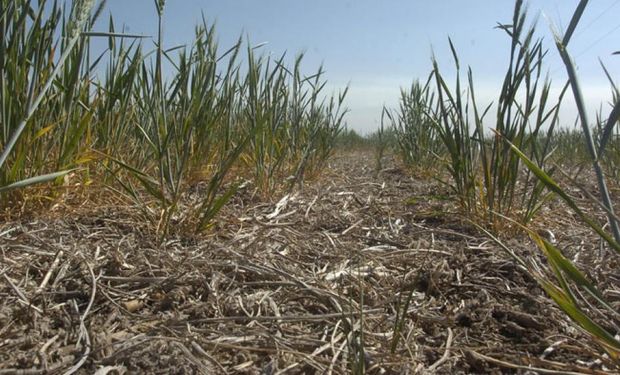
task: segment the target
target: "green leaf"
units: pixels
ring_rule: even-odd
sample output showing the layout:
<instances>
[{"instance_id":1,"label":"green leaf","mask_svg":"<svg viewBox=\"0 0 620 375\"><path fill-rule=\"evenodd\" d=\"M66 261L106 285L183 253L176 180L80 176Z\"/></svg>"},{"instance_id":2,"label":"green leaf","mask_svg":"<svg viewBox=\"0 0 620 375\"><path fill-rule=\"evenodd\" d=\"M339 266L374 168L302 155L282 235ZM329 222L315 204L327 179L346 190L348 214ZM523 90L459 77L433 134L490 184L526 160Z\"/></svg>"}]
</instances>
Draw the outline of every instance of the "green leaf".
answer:
<instances>
[{"instance_id":1,"label":"green leaf","mask_svg":"<svg viewBox=\"0 0 620 375\"><path fill-rule=\"evenodd\" d=\"M561 271L580 287L586 290L601 303L613 310L604 300L603 296L593 284L589 282L581 272L573 265L571 261L564 257L561 253L559 249L544 239L540 238L542 244L541 248L545 253L550 261L554 263Z\"/></svg>"},{"instance_id":2,"label":"green leaf","mask_svg":"<svg viewBox=\"0 0 620 375\"><path fill-rule=\"evenodd\" d=\"M514 145L507 140L505 140L510 146L512 150L536 176L539 180L543 182L548 189L560 196L571 209L612 247L616 252L620 254L620 245L593 220L588 217L577 205L552 178L534 163Z\"/></svg>"},{"instance_id":3,"label":"green leaf","mask_svg":"<svg viewBox=\"0 0 620 375\"><path fill-rule=\"evenodd\" d=\"M165 204L169 204L169 200L165 197L161 187L153 178L133 167L118 159L100 152L94 150L95 152L105 156L126 170L141 183L148 193Z\"/></svg>"},{"instance_id":4,"label":"green leaf","mask_svg":"<svg viewBox=\"0 0 620 375\"><path fill-rule=\"evenodd\" d=\"M582 328L595 338L616 352L620 351L620 343L609 333L603 328L587 316L578 306L574 304L564 291L543 278L539 277L538 280L541 286L566 314Z\"/></svg>"},{"instance_id":5,"label":"green leaf","mask_svg":"<svg viewBox=\"0 0 620 375\"><path fill-rule=\"evenodd\" d=\"M43 175L36 176L12 183L8 185L0 187L0 193L6 192L11 190L20 189L24 188L31 185L43 183L52 181L60 177L63 177L76 169L68 169L70 170L61 171Z\"/></svg>"},{"instance_id":6,"label":"green leaf","mask_svg":"<svg viewBox=\"0 0 620 375\"><path fill-rule=\"evenodd\" d=\"M151 36L135 34L118 33L112 32L100 32L89 31L85 32L82 32L82 36L89 37L99 37L122 38L130 38L137 39L150 38Z\"/></svg>"},{"instance_id":7,"label":"green leaf","mask_svg":"<svg viewBox=\"0 0 620 375\"><path fill-rule=\"evenodd\" d=\"M198 227L199 230L203 230L206 229L211 221L217 214L222 208L232 197L238 190L240 184L236 184L231 187L223 194L212 201L208 208L203 214L200 220Z\"/></svg>"}]
</instances>

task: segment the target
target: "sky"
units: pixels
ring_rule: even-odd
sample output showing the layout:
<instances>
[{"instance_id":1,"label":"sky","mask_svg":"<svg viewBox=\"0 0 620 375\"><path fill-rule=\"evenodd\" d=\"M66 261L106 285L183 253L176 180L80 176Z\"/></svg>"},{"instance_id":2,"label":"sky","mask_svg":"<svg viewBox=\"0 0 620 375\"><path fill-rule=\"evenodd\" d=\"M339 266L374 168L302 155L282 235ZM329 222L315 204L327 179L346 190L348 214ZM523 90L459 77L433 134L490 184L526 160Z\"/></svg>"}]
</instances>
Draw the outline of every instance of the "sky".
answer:
<instances>
[{"instance_id":1,"label":"sky","mask_svg":"<svg viewBox=\"0 0 620 375\"><path fill-rule=\"evenodd\" d=\"M478 102L487 103L496 100L508 62L510 43L506 32L494 28L499 23L510 23L515 2L509 0L214 0L167 0L164 17L164 47L192 43L194 27L204 17L215 24L221 51L228 50L242 34L254 45L265 43L259 51L280 57L285 51L291 60L300 52L304 52L303 71L311 75L323 64L329 90L336 92L349 85L346 105L350 111L345 119L349 127L365 135L378 127L383 106L397 107L401 88L409 87L415 79L425 80L431 70L431 55L435 55L443 72L448 76L454 73L454 65L448 41L449 36L455 45L462 66L470 66L473 72ZM603 113L609 113L610 87L598 60L603 62L615 80L620 83L620 55L611 55L620 49L620 0L591 0L568 48L576 64L582 89L591 115L603 105ZM563 31L568 24L578 0L533 0L526 3L531 20L538 19L538 32L549 52L545 67L557 92L566 80L566 72L553 42L552 28ZM157 18L153 0L108 0L106 12L112 14L118 30L123 24L126 32L156 36ZM563 121L572 124L576 113L570 100L562 109ZM94 27L104 32L108 21L102 22Z\"/></svg>"}]
</instances>

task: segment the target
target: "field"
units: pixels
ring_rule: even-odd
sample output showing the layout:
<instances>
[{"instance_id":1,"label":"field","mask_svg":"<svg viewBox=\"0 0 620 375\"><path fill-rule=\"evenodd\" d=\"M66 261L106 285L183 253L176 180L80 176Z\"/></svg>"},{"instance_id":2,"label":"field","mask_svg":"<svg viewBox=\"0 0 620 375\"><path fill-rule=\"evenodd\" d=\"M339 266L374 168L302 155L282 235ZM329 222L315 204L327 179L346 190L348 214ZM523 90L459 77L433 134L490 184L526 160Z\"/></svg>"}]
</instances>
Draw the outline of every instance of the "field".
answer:
<instances>
[{"instance_id":1,"label":"field","mask_svg":"<svg viewBox=\"0 0 620 375\"><path fill-rule=\"evenodd\" d=\"M196 237L182 236L159 245L131 207L101 204L94 210L60 206L48 217L5 223L0 229L5 241L1 247L6 265L11 265L11 284L5 284L0 314L4 323L2 361L5 367L67 369L85 354L76 348L76 340L88 340L90 351L82 371L91 372L102 366L139 372L266 373L349 373L352 361L364 361L368 373L458 372L479 373L519 372L529 367L566 372L596 373L596 349L581 346L584 337L553 304L533 278L484 235L459 218L445 188L431 180L409 175L398 161L386 156L383 169L376 175L373 152L356 151L336 154L322 177L279 201L258 199L248 192L241 192L221 215L217 231L212 235ZM572 215L557 211L544 215L559 244L577 250L581 263L597 270L597 280L603 284L616 282L612 263L596 264L597 240ZM543 259L523 234L507 242L518 253Z\"/></svg>"},{"instance_id":2,"label":"field","mask_svg":"<svg viewBox=\"0 0 620 375\"><path fill-rule=\"evenodd\" d=\"M516 1L512 23L498 27L506 33L511 62L494 108L476 102L474 77L469 69L464 80L456 47L449 41L457 74L451 83L434 59L430 75L402 90L398 108L384 108L380 129L365 138L346 128L345 89L328 94L322 68L307 74L301 54L293 59L263 56L243 40L228 49L218 49L215 29L205 21L197 26L193 45L171 50L163 48L161 28L153 51L143 48L139 36L120 33L110 18L107 32L90 32L105 2L75 1L69 10L52 3L2 0L0 11L1 89L0 108L0 374L96 373L401 374L452 373L603 374L620 372L620 280L618 274L620 220L613 209L620 204L620 131L620 91L604 66L613 97L592 124L582 109L575 129L560 124L559 108L566 95L582 101L578 80L567 47L588 1L582 1L556 45L569 77L558 97L542 73L546 55L521 1ZM91 53L90 39L104 38L108 48L98 57ZM155 1L161 22L167 2Z\"/></svg>"}]
</instances>

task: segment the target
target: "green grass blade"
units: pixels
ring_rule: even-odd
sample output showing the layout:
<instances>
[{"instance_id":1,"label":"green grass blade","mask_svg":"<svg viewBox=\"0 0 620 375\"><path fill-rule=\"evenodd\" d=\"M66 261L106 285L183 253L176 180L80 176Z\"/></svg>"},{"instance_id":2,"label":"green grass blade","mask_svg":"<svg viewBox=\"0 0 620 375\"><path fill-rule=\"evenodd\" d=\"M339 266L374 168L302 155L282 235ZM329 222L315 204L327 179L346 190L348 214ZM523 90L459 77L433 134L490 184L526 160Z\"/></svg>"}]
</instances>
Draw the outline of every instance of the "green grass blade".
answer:
<instances>
[{"instance_id":1,"label":"green grass blade","mask_svg":"<svg viewBox=\"0 0 620 375\"><path fill-rule=\"evenodd\" d=\"M611 246L616 252L620 254L620 245L595 222L591 219L581 210L570 196L564 192L554 180L533 162L515 146L509 142L511 149L536 176L539 180L543 182L548 189L556 194L585 222Z\"/></svg>"},{"instance_id":2,"label":"green grass blade","mask_svg":"<svg viewBox=\"0 0 620 375\"><path fill-rule=\"evenodd\" d=\"M550 261L555 264L558 269L561 270L563 274L567 276L579 287L585 290L607 309L616 314L614 308L609 305L600 291L591 283L585 277L572 263L572 262L563 256L559 249L544 239L540 238L534 240L539 243L539 246L545 253Z\"/></svg>"},{"instance_id":3,"label":"green grass blade","mask_svg":"<svg viewBox=\"0 0 620 375\"><path fill-rule=\"evenodd\" d=\"M239 188L239 184L235 184L229 188L221 195L213 200L209 205L208 209L204 211L200 219L199 225L197 227L199 231L205 230L209 225L213 219L228 201L235 195Z\"/></svg>"},{"instance_id":4,"label":"green grass blade","mask_svg":"<svg viewBox=\"0 0 620 375\"><path fill-rule=\"evenodd\" d=\"M93 0L83 0L78 3L79 13L76 20L72 23L73 32L67 46L60 57L52 72L43 86L37 96L27 109L23 118L15 128L7 144L3 146L3 151L0 155L0 169L3 165L12 151L17 141L26 127L30 119L43 101L52 85L56 77L61 71L65 63L70 57L73 51L74 47L78 44L80 32L86 20L86 16L93 5Z\"/></svg>"},{"instance_id":5,"label":"green grass blade","mask_svg":"<svg viewBox=\"0 0 620 375\"><path fill-rule=\"evenodd\" d=\"M599 144L598 154L599 158L604 153L606 146L608 142L611 138L612 132L614 127L620 118L620 97L615 104L609 116L603 129Z\"/></svg>"},{"instance_id":6,"label":"green grass blade","mask_svg":"<svg viewBox=\"0 0 620 375\"><path fill-rule=\"evenodd\" d=\"M28 178L10 184L5 186L0 187L0 193L3 193L12 190L25 188L25 187L36 184L39 184L52 181L60 177L62 177L75 170L75 169L66 170Z\"/></svg>"},{"instance_id":7,"label":"green grass blade","mask_svg":"<svg viewBox=\"0 0 620 375\"><path fill-rule=\"evenodd\" d=\"M97 153L104 156L118 165L129 172L132 176L138 180L147 191L150 194L157 199L166 204L169 204L169 200L165 196L163 192L160 184L154 179L150 176L134 167L128 164L117 158L102 153L98 151L94 150Z\"/></svg>"},{"instance_id":8,"label":"green grass blade","mask_svg":"<svg viewBox=\"0 0 620 375\"><path fill-rule=\"evenodd\" d=\"M562 40L562 44L567 47L573 34L583 14L589 0L581 0L572 16L571 20Z\"/></svg>"},{"instance_id":9,"label":"green grass blade","mask_svg":"<svg viewBox=\"0 0 620 375\"><path fill-rule=\"evenodd\" d=\"M133 34L122 33L110 32L101 32L91 31L87 31L82 33L83 38L84 37L99 37L120 38L143 39L147 38L151 38L152 37L147 35Z\"/></svg>"},{"instance_id":10,"label":"green grass blade","mask_svg":"<svg viewBox=\"0 0 620 375\"><path fill-rule=\"evenodd\" d=\"M607 331L595 322L576 305L572 301L568 295L561 289L546 280L539 278L539 282L541 286L545 291L558 305L566 314L582 328L607 347L615 352L615 357L617 358L620 351L620 343Z\"/></svg>"}]
</instances>

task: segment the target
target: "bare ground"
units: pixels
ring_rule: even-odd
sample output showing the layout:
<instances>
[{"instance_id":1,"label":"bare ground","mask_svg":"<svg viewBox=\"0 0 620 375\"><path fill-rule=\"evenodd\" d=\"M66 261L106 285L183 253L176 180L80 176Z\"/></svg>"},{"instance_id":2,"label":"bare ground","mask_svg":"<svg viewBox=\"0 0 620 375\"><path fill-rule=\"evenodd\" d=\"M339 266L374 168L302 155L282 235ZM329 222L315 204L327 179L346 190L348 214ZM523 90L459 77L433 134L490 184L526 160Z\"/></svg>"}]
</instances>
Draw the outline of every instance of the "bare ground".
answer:
<instances>
[{"instance_id":1,"label":"bare ground","mask_svg":"<svg viewBox=\"0 0 620 375\"><path fill-rule=\"evenodd\" d=\"M429 178L413 177L390 158L384 161L385 168L376 173L372 153L356 152L337 155L322 177L289 196L274 196L272 201L256 198L249 187L234 198L208 236L177 235L160 245L134 208L103 203L95 209L77 208L42 217L6 222L0 225L0 374L88 373L107 374L137 373L274 374L340 374L362 369L371 374L458 373L608 373L610 366L547 298L532 278L497 246L459 217L445 187ZM556 208L543 214L543 222L554 229L559 245L575 255L596 253L598 243L570 214ZM614 304L619 299L617 265L597 264L598 278ZM514 236L504 242L524 256L541 257L524 236Z\"/></svg>"}]
</instances>

